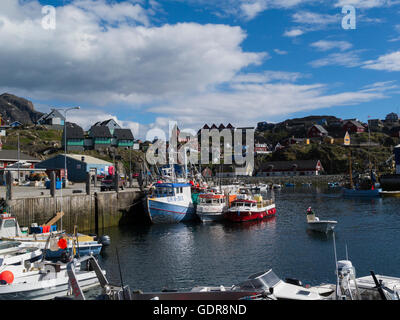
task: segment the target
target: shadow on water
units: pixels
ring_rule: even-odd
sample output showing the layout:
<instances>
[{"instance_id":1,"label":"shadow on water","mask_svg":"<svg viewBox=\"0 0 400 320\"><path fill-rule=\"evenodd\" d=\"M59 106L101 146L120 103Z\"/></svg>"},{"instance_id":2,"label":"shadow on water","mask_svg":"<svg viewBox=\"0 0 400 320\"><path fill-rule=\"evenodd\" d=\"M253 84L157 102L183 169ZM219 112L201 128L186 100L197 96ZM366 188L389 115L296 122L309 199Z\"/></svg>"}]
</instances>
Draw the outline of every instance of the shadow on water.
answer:
<instances>
[{"instance_id":1,"label":"shadow on water","mask_svg":"<svg viewBox=\"0 0 400 320\"><path fill-rule=\"evenodd\" d=\"M313 230L307 228L306 231L307 235L311 238L315 240L324 241L322 242L332 241L333 237L333 233L334 232L330 231L326 233L320 232ZM336 239L338 238L337 233L335 233L335 237Z\"/></svg>"}]
</instances>

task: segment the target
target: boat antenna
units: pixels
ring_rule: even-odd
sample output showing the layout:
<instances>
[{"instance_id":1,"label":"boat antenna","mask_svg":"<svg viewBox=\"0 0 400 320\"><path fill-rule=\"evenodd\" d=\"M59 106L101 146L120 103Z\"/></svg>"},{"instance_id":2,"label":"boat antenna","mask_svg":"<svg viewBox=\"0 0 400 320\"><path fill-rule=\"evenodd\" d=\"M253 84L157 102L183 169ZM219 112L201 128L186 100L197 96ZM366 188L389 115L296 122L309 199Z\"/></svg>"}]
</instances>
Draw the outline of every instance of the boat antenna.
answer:
<instances>
[{"instance_id":1,"label":"boat antenna","mask_svg":"<svg viewBox=\"0 0 400 320\"><path fill-rule=\"evenodd\" d=\"M349 260L348 255L347 243L345 244L346 254L346 260Z\"/></svg>"},{"instance_id":2,"label":"boat antenna","mask_svg":"<svg viewBox=\"0 0 400 320\"><path fill-rule=\"evenodd\" d=\"M116 254L119 271L120 279L121 286L122 288L124 287L122 273L120 263L118 251L118 248L116 248Z\"/></svg>"},{"instance_id":3,"label":"boat antenna","mask_svg":"<svg viewBox=\"0 0 400 320\"><path fill-rule=\"evenodd\" d=\"M339 280L338 269L337 257L336 246L335 236L335 232L333 230L333 236L334 254L335 259L336 273L336 293L335 291L336 296L336 300L338 300L339 295L338 294L338 290L340 290Z\"/></svg>"}]
</instances>

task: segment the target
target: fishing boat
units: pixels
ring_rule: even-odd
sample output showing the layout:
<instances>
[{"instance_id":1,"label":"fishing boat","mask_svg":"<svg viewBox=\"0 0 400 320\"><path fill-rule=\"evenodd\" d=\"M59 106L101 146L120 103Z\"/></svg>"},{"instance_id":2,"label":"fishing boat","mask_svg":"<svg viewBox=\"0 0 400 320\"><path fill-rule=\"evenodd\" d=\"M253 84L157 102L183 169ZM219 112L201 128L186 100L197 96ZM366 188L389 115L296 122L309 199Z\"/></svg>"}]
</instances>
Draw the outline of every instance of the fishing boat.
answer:
<instances>
[{"instance_id":1,"label":"fishing boat","mask_svg":"<svg viewBox=\"0 0 400 320\"><path fill-rule=\"evenodd\" d=\"M48 259L55 259L60 258L63 254L67 253L71 254L73 245L72 236L67 234L64 232L57 231L49 226L43 227L36 227L30 228L39 233L33 233L29 234L21 231L21 229L16 218L9 213L2 213L0 216L0 239L4 241L15 241L19 242L21 247L35 247L43 250ZM79 248L81 256L90 254L97 255L101 252L102 244L94 240L94 237L81 234L78 234ZM56 240L65 239L67 247L63 248L55 246L46 247L46 244L51 234L58 239Z\"/></svg>"},{"instance_id":2,"label":"fishing boat","mask_svg":"<svg viewBox=\"0 0 400 320\"><path fill-rule=\"evenodd\" d=\"M308 228L311 230L319 232L326 233L333 230L337 223L337 221L331 220L319 220L319 218L315 216L315 214L311 208L310 206L307 211L307 220Z\"/></svg>"},{"instance_id":3,"label":"fishing boat","mask_svg":"<svg viewBox=\"0 0 400 320\"><path fill-rule=\"evenodd\" d=\"M195 211L195 207L192 200L191 193L191 184L187 183L156 183L150 194L146 198L147 211L152 223L157 224L161 224L176 223L193 220L197 218Z\"/></svg>"},{"instance_id":4,"label":"fishing boat","mask_svg":"<svg viewBox=\"0 0 400 320\"><path fill-rule=\"evenodd\" d=\"M215 193L206 193L199 196L199 202L196 208L196 213L201 221L205 222L220 221L224 219L224 214L228 209L232 201L236 200L236 195L227 195Z\"/></svg>"},{"instance_id":5,"label":"fishing boat","mask_svg":"<svg viewBox=\"0 0 400 320\"><path fill-rule=\"evenodd\" d=\"M380 195L383 197L400 197L400 191L380 191Z\"/></svg>"},{"instance_id":6,"label":"fishing boat","mask_svg":"<svg viewBox=\"0 0 400 320\"><path fill-rule=\"evenodd\" d=\"M259 184L255 186L254 186L250 189L253 193L257 193L264 192L268 191L269 187L269 185L267 184Z\"/></svg>"},{"instance_id":7,"label":"fishing boat","mask_svg":"<svg viewBox=\"0 0 400 320\"><path fill-rule=\"evenodd\" d=\"M0 266L6 265L10 265L19 264L23 261L33 262L42 258L42 250L38 248L32 247L25 248L20 246L21 244L20 242L10 241L4 241L0 243Z\"/></svg>"},{"instance_id":8,"label":"fishing boat","mask_svg":"<svg viewBox=\"0 0 400 320\"><path fill-rule=\"evenodd\" d=\"M274 216L276 213L275 202L271 199L267 200L263 200L262 195L254 195L241 193L237 195L237 199L232 202L231 206L225 214L226 219L235 222L242 222L254 220L258 220Z\"/></svg>"},{"instance_id":9,"label":"fishing boat","mask_svg":"<svg viewBox=\"0 0 400 320\"><path fill-rule=\"evenodd\" d=\"M273 189L277 190L275 189L281 189L282 187L282 185L280 184L273 184L272 186L272 190Z\"/></svg>"},{"instance_id":10,"label":"fishing boat","mask_svg":"<svg viewBox=\"0 0 400 320\"><path fill-rule=\"evenodd\" d=\"M4 265L0 266L0 300L43 300L72 295L67 268L67 264L59 262L55 263L49 262L44 260L32 263L25 260L19 265ZM87 264L76 264L74 267L74 272L80 284L81 288L85 291L91 288L98 286L99 282L95 271L91 271Z\"/></svg>"}]
</instances>

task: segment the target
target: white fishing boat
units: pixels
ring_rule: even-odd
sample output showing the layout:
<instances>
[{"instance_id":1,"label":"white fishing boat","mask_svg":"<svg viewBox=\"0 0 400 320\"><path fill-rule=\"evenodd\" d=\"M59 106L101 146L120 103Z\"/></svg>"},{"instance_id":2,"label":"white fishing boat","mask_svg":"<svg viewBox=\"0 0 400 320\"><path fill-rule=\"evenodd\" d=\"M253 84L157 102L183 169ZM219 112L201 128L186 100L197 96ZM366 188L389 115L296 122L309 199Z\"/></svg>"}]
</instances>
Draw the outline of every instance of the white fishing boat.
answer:
<instances>
[{"instance_id":1,"label":"white fishing boat","mask_svg":"<svg viewBox=\"0 0 400 320\"><path fill-rule=\"evenodd\" d=\"M73 243L72 236L60 231L50 231L51 229L49 225L47 228L48 232L28 234L22 232L20 227L16 218L7 213L0 214L0 239L4 241L15 241L20 242L20 247L35 247L46 251L46 259L60 258L63 253L67 250L71 254ZM78 234L79 247L80 255L86 255L90 254L97 255L101 252L102 244L94 240L94 237L81 234ZM65 239L66 243L66 247L61 248L56 240ZM53 242L46 249L46 244L50 236L52 236ZM53 240L55 236L57 239Z\"/></svg>"},{"instance_id":2,"label":"white fishing boat","mask_svg":"<svg viewBox=\"0 0 400 320\"><path fill-rule=\"evenodd\" d=\"M4 242L0 242L0 266L9 265L19 264L23 261L28 261L32 262L38 260L42 257L42 250L38 248L33 247L29 247L25 248L20 246L22 244L19 242L12 242L6 241Z\"/></svg>"},{"instance_id":3,"label":"white fishing boat","mask_svg":"<svg viewBox=\"0 0 400 320\"><path fill-rule=\"evenodd\" d=\"M319 218L315 216L315 213L311 210L310 206L307 211L307 220L308 228L314 231L325 233L326 233L333 230L337 223L337 221L331 220L319 220Z\"/></svg>"},{"instance_id":4,"label":"white fishing boat","mask_svg":"<svg viewBox=\"0 0 400 320\"><path fill-rule=\"evenodd\" d=\"M272 189L276 189L275 190L283 188L282 187L282 185L280 184L273 184L272 187Z\"/></svg>"},{"instance_id":5,"label":"white fishing boat","mask_svg":"<svg viewBox=\"0 0 400 320\"><path fill-rule=\"evenodd\" d=\"M229 208L231 202L236 199L236 195L227 195L210 192L211 193L200 194L198 199L198 203L196 209L196 213L201 221L205 222L220 221L224 219L224 214Z\"/></svg>"},{"instance_id":6,"label":"white fishing boat","mask_svg":"<svg viewBox=\"0 0 400 320\"><path fill-rule=\"evenodd\" d=\"M31 263L29 261L25 261L19 265L2 265L0 268L0 300L45 300L72 295L71 287L67 270L67 264L58 262L54 263L43 261ZM98 286L99 282L95 271L89 271L87 264L78 264L74 266L74 270L76 277L79 281L81 288L85 291L91 288Z\"/></svg>"}]
</instances>

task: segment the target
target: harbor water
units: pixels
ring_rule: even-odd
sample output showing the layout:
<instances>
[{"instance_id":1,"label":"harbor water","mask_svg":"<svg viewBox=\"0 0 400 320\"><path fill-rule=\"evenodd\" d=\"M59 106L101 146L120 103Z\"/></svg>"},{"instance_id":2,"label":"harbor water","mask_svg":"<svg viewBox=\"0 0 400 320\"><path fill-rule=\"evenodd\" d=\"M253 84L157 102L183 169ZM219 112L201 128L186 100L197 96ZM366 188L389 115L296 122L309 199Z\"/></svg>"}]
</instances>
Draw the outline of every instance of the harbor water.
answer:
<instances>
[{"instance_id":1,"label":"harbor water","mask_svg":"<svg viewBox=\"0 0 400 320\"><path fill-rule=\"evenodd\" d=\"M123 283L130 286L132 290L157 291L164 289L189 289L197 285L233 285L247 278L250 274L272 268L280 278L297 278L305 284L335 283L335 263L332 233L325 235L307 230L306 217L306 209L311 206L319 218L338 221L335 233L338 260L346 259L346 244L349 258L355 267L358 276L369 275L369 270L374 270L376 274L381 274L400 277L400 255L396 248L400 240L400 198L346 199L341 196L339 188L294 187L273 192L276 202L277 216L260 222L232 223L183 223L171 225L127 225L104 230L111 238L111 245L104 248L99 261L101 265L107 272L109 280L116 284L120 284L120 276L116 253L116 247L118 251Z\"/></svg>"}]
</instances>

